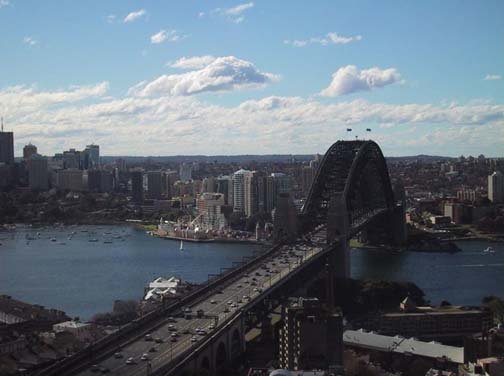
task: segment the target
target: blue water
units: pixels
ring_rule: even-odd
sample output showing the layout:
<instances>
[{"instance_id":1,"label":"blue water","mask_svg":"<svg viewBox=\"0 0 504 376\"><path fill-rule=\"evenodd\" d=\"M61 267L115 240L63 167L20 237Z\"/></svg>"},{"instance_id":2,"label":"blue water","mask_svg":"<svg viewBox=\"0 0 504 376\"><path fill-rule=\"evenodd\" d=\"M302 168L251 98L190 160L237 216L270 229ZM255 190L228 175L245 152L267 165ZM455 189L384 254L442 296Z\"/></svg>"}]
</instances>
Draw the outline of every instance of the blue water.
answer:
<instances>
[{"instance_id":1,"label":"blue water","mask_svg":"<svg viewBox=\"0 0 504 376\"><path fill-rule=\"evenodd\" d=\"M249 245L198 243L184 242L184 250L180 251L180 243L148 236L145 232L128 226L72 226L59 229L51 228L44 229L20 228L13 232L0 232L0 293L9 295L21 300L63 310L69 315L89 319L94 313L110 311L115 299L138 299L142 297L144 287L151 281L160 276L168 277L174 275L188 281L197 282L206 281L209 273L219 273L222 267L228 267L259 250L259 246ZM70 241L68 237L72 231L77 232ZM38 239L28 241L27 234ZM103 244L104 240L112 241L112 244ZM88 242L95 237L99 242ZM113 236L122 236L114 240ZM42 235L37 238L37 231ZM58 239L54 243L51 238Z\"/></svg>"},{"instance_id":2,"label":"blue water","mask_svg":"<svg viewBox=\"0 0 504 376\"><path fill-rule=\"evenodd\" d=\"M202 243L184 243L184 251L180 251L178 242L150 237L143 231L127 226L69 226L71 227L38 229L18 227L17 231L0 233L0 294L7 294L21 300L63 310L70 315L88 319L96 313L110 311L115 299L138 299L142 297L144 286L156 277L176 275L185 280L196 282L205 281L210 273L218 273L224 267L230 267L233 263L260 250L259 246L249 245ZM464 251L455 254L409 253L394 255L378 251L352 250L352 278L374 278L414 282L426 293L426 297L435 305L446 299L453 304L478 305L484 295L495 295L504 297L504 244L476 241L457 243ZM492 255L481 253L489 244L497 251ZM72 231L77 232L70 241L68 237ZM111 240L113 244L104 244L103 240ZM38 239L27 240L27 235ZM95 237L99 242L88 242Z\"/></svg>"},{"instance_id":3,"label":"blue water","mask_svg":"<svg viewBox=\"0 0 504 376\"><path fill-rule=\"evenodd\" d=\"M352 253L352 277L357 278L372 278L414 282L423 290L428 300L433 304L438 305L442 300L446 300L453 304L462 305L480 305L483 297L487 295L494 295L504 298L504 243L493 243L485 241L466 241L456 243L463 251L455 254L444 253L406 252L394 255L382 252L356 249ZM482 251L491 245L496 251L492 254L486 254Z\"/></svg>"}]
</instances>

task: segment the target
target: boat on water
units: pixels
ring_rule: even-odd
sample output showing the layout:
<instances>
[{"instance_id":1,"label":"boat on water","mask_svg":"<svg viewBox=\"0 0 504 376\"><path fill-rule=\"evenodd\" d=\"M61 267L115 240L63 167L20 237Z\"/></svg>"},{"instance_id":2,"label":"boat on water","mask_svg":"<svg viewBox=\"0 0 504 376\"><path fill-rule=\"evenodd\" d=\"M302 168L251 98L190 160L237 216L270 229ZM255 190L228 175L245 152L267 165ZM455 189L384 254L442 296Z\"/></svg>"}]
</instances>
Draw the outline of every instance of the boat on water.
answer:
<instances>
[{"instance_id":1,"label":"boat on water","mask_svg":"<svg viewBox=\"0 0 504 376\"><path fill-rule=\"evenodd\" d=\"M495 253L495 249L494 251L493 247L490 246L483 250L483 253L489 253L487 254L494 253Z\"/></svg>"},{"instance_id":2,"label":"boat on water","mask_svg":"<svg viewBox=\"0 0 504 376\"><path fill-rule=\"evenodd\" d=\"M57 240L57 239L53 237L54 238L51 238L52 243L53 242L56 242Z\"/></svg>"},{"instance_id":3,"label":"boat on water","mask_svg":"<svg viewBox=\"0 0 504 376\"><path fill-rule=\"evenodd\" d=\"M102 243L106 244L112 244L113 242L109 240L107 240Z\"/></svg>"},{"instance_id":4,"label":"boat on water","mask_svg":"<svg viewBox=\"0 0 504 376\"><path fill-rule=\"evenodd\" d=\"M180 244L180 248L178 248L182 251L184 249L183 242L181 239Z\"/></svg>"},{"instance_id":5,"label":"boat on water","mask_svg":"<svg viewBox=\"0 0 504 376\"><path fill-rule=\"evenodd\" d=\"M94 238L87 240L90 242L98 242L98 239Z\"/></svg>"}]
</instances>

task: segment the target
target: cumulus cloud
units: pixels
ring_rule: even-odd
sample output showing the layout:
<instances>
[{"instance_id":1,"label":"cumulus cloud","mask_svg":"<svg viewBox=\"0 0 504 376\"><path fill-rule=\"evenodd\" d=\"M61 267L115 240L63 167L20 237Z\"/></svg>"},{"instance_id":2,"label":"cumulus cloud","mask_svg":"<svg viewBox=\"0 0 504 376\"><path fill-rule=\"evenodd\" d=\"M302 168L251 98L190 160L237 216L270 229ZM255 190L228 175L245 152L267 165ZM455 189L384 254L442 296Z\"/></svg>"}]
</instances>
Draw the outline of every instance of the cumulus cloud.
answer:
<instances>
[{"instance_id":1,"label":"cumulus cloud","mask_svg":"<svg viewBox=\"0 0 504 376\"><path fill-rule=\"evenodd\" d=\"M329 86L320 92L320 95L330 97L349 94L360 91L369 91L376 88L380 88L394 83L399 81L401 77L399 73L395 68L381 69L377 67L369 68L371 69L359 70L354 64L339 68L332 76L332 80Z\"/></svg>"},{"instance_id":2,"label":"cumulus cloud","mask_svg":"<svg viewBox=\"0 0 504 376\"><path fill-rule=\"evenodd\" d=\"M159 32L151 36L150 39L152 44L158 44L162 43L166 41L171 42L176 42L186 37L185 35L181 35L175 30L160 30Z\"/></svg>"},{"instance_id":3,"label":"cumulus cloud","mask_svg":"<svg viewBox=\"0 0 504 376\"><path fill-rule=\"evenodd\" d=\"M143 9L142 9L135 11L131 12L124 18L123 22L126 23L132 22L146 15L146 11Z\"/></svg>"},{"instance_id":4,"label":"cumulus cloud","mask_svg":"<svg viewBox=\"0 0 504 376\"><path fill-rule=\"evenodd\" d=\"M7 0L0 0L0 9L9 5L11 3Z\"/></svg>"},{"instance_id":5,"label":"cumulus cloud","mask_svg":"<svg viewBox=\"0 0 504 376\"><path fill-rule=\"evenodd\" d=\"M502 79L501 75L493 74L487 74L484 78L484 80L500 80Z\"/></svg>"},{"instance_id":6,"label":"cumulus cloud","mask_svg":"<svg viewBox=\"0 0 504 376\"><path fill-rule=\"evenodd\" d=\"M284 40L284 44L287 44L296 47L302 47L306 46L310 44L317 44L325 46L332 44L338 45L339 44L347 44L353 42L362 40L362 35L350 36L343 36L338 34L334 32L330 32L323 37L314 37L304 40Z\"/></svg>"},{"instance_id":7,"label":"cumulus cloud","mask_svg":"<svg viewBox=\"0 0 504 376\"><path fill-rule=\"evenodd\" d=\"M25 36L23 39L23 43L30 46L34 46L34 45L38 44L38 41L32 37L30 36Z\"/></svg>"},{"instance_id":8,"label":"cumulus cloud","mask_svg":"<svg viewBox=\"0 0 504 376\"><path fill-rule=\"evenodd\" d=\"M202 11L198 13L198 18L204 18L205 16L205 12L202 12Z\"/></svg>"},{"instance_id":9,"label":"cumulus cloud","mask_svg":"<svg viewBox=\"0 0 504 376\"><path fill-rule=\"evenodd\" d=\"M211 11L212 14L216 14L222 16L226 18L230 21L236 23L240 23L244 21L244 12L254 7L254 2L249 2L245 3L229 8L217 8Z\"/></svg>"},{"instance_id":10,"label":"cumulus cloud","mask_svg":"<svg viewBox=\"0 0 504 376\"><path fill-rule=\"evenodd\" d=\"M174 68L187 69L200 69L210 64L216 60L216 57L209 55L203 55L205 56L187 57L183 57L169 65Z\"/></svg>"},{"instance_id":11,"label":"cumulus cloud","mask_svg":"<svg viewBox=\"0 0 504 376\"><path fill-rule=\"evenodd\" d=\"M204 92L219 92L261 87L267 84L278 80L279 76L269 73L265 73L258 70L253 63L231 56L210 59L206 57L186 58L175 63L179 67L189 67L200 68L181 74L165 75L161 76L150 82L142 82L131 88L128 93L135 96L146 97L159 95L183 96L196 94ZM204 60L210 61L207 65L202 66Z\"/></svg>"},{"instance_id":12,"label":"cumulus cloud","mask_svg":"<svg viewBox=\"0 0 504 376\"><path fill-rule=\"evenodd\" d=\"M163 93L157 96L141 97L129 96L117 98L107 96L108 82L56 91L43 91L31 86L19 86L0 89L0 113L8 114L8 124L16 131L16 155L21 154L24 143L33 142L47 155L71 147L78 147L92 141L101 144L104 155L139 155L281 153L322 153L336 140L345 137L346 129L349 125L357 132L375 123L373 135L388 155L425 152L447 154L450 147L454 154L480 152L483 145L488 155L499 155L504 137L504 105L491 103L403 104L374 103L363 100L356 100L325 104L313 98L271 96L260 99L248 100L234 106L222 106L208 103L195 96L175 96Z\"/></svg>"}]
</instances>

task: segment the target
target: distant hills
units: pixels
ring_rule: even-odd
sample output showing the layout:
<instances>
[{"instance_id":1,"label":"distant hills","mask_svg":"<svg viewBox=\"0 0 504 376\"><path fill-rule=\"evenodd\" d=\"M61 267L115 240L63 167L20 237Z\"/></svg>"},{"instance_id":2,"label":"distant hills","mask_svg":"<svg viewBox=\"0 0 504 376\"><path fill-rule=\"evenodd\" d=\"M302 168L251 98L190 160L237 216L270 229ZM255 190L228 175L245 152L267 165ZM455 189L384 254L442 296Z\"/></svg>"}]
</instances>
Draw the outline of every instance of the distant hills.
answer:
<instances>
[{"instance_id":1,"label":"distant hills","mask_svg":"<svg viewBox=\"0 0 504 376\"><path fill-rule=\"evenodd\" d=\"M184 162L189 163L196 162L213 163L211 162L222 163L237 163L260 162L265 163L269 162L278 163L283 163L295 161L298 162L306 162L314 159L316 155L296 154L269 154L267 155L218 155L214 156L198 155L191 156L187 155L167 156L105 156L101 157L102 162L109 163L119 159L123 159L128 163L141 163L145 162L149 159L152 163L179 163ZM423 154L415 156L387 157L385 158L390 161L413 161L418 160L428 162L452 160L456 158L441 156L432 156Z\"/></svg>"}]
</instances>

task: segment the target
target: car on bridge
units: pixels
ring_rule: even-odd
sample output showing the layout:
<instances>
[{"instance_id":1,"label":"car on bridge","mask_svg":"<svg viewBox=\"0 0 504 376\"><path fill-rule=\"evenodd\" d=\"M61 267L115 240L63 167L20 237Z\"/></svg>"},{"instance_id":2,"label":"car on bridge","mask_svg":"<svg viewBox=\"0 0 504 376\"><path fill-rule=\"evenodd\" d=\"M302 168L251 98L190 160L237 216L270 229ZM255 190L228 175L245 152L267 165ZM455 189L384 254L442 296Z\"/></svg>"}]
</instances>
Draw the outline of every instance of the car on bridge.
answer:
<instances>
[{"instance_id":1,"label":"car on bridge","mask_svg":"<svg viewBox=\"0 0 504 376\"><path fill-rule=\"evenodd\" d=\"M136 362L134 358L133 357L129 357L126 361L127 366L128 365L132 365L136 364Z\"/></svg>"}]
</instances>

